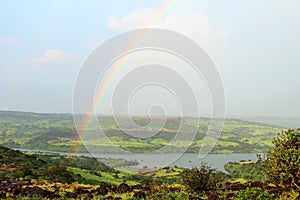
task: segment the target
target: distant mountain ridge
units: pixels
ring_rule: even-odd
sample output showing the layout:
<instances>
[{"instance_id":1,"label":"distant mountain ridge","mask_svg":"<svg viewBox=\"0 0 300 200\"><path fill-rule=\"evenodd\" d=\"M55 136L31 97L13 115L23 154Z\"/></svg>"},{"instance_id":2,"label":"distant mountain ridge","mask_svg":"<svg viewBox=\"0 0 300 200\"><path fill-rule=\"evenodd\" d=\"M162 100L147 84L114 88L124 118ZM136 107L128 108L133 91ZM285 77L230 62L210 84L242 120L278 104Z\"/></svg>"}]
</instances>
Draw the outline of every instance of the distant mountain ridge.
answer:
<instances>
[{"instance_id":1,"label":"distant mountain ridge","mask_svg":"<svg viewBox=\"0 0 300 200\"><path fill-rule=\"evenodd\" d=\"M258 122L266 124L279 126L288 128L293 129L295 129L300 128L300 118L296 118L278 117L241 117L241 119L242 119L254 122Z\"/></svg>"},{"instance_id":2,"label":"distant mountain ridge","mask_svg":"<svg viewBox=\"0 0 300 200\"><path fill-rule=\"evenodd\" d=\"M230 117L226 117L226 119L246 120L246 121L254 123L259 123L267 125L273 125L277 127L288 128L297 129L295 128L300 128L300 117L285 117L263 116L248 117L242 116L228 116ZM2 118L6 116L23 117L26 115L27 118L31 118L29 117L35 118L39 117L40 118L46 118L50 116L52 117L57 116L63 116L70 119L73 118L73 114L69 113L44 113L24 111L18 111L0 110L0 118ZM108 117L112 117L114 116L108 114L106 115L98 115L99 118L104 117L104 118ZM121 116L116 116L119 117L128 117L124 115L119 115ZM135 116L138 117L148 117L146 116ZM201 118L205 118L209 119L209 117L203 117ZM195 118L193 117L184 117L187 118ZM171 117L178 117L176 116L168 116Z\"/></svg>"}]
</instances>

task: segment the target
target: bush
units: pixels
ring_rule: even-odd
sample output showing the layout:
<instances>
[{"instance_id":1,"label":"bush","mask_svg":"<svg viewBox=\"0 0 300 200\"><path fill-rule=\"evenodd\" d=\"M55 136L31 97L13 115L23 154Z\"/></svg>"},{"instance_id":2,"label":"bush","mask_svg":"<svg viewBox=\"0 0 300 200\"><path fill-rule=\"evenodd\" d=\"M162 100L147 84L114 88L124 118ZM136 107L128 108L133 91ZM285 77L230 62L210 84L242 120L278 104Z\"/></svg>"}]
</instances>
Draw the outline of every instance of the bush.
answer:
<instances>
[{"instance_id":1,"label":"bush","mask_svg":"<svg viewBox=\"0 0 300 200\"><path fill-rule=\"evenodd\" d=\"M63 183L71 183L75 181L74 176L75 175L71 172L67 171L67 168L64 166L51 166L48 171L48 173L49 179Z\"/></svg>"},{"instance_id":2,"label":"bush","mask_svg":"<svg viewBox=\"0 0 300 200\"><path fill-rule=\"evenodd\" d=\"M266 200L273 199L273 197L262 189L260 188L247 188L246 190L242 190L237 192L237 200L250 200L248 199L255 200Z\"/></svg>"},{"instance_id":3,"label":"bush","mask_svg":"<svg viewBox=\"0 0 300 200\"><path fill-rule=\"evenodd\" d=\"M199 168L194 167L191 169L185 169L182 171L181 176L183 180L183 184L185 185L191 190L197 193L200 193L208 191L216 188L217 183L221 182L223 179L222 173L217 171L206 164L206 163L202 162Z\"/></svg>"},{"instance_id":4,"label":"bush","mask_svg":"<svg viewBox=\"0 0 300 200\"><path fill-rule=\"evenodd\" d=\"M282 131L273 141L274 146L274 150L270 150L266 155L265 159L267 172L271 181L272 181L279 186L286 188L291 187L295 189L300 190L300 167L299 169L300 163L300 129L296 130L292 130Z\"/></svg>"}]
</instances>

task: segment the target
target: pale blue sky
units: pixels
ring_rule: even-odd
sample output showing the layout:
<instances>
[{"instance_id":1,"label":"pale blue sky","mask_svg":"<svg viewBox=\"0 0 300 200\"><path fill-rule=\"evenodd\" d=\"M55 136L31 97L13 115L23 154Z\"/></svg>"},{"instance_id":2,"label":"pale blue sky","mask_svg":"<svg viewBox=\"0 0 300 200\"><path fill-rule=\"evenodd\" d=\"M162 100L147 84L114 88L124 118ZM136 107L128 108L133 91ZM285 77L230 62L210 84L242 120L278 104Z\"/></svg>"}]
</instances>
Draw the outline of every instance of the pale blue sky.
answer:
<instances>
[{"instance_id":1,"label":"pale blue sky","mask_svg":"<svg viewBox=\"0 0 300 200\"><path fill-rule=\"evenodd\" d=\"M81 64L93 49L103 41L123 31L148 25L152 15L156 14L171 1L142 1L138 0L128 1L80 1L3 1L0 4L0 110L21 110L41 112L72 112L72 95L74 82ZM173 9L163 15L161 19L155 23L155 27L165 27L182 33L190 37L200 44L214 61L223 80L226 93L227 115L260 116L277 116L300 117L299 103L300 99L300 11L300 2L296 0L284 1L271 0L267 1L252 0L210 1L186 0L188 1L178 1Z\"/></svg>"}]
</instances>

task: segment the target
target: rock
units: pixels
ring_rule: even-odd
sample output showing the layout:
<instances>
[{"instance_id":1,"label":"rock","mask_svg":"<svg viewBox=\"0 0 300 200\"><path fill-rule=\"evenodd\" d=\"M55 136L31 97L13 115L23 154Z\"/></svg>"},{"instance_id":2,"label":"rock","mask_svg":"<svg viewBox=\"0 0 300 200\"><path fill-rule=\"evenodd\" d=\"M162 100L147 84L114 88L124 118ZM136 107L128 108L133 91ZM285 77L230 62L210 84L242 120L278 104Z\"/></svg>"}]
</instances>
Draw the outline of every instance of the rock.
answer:
<instances>
[{"instance_id":1,"label":"rock","mask_svg":"<svg viewBox=\"0 0 300 200\"><path fill-rule=\"evenodd\" d=\"M144 187L140 184L135 185L131 186L131 189L134 190L142 190L143 188Z\"/></svg>"},{"instance_id":2,"label":"rock","mask_svg":"<svg viewBox=\"0 0 300 200\"><path fill-rule=\"evenodd\" d=\"M233 199L233 198L235 195L235 193L227 193L226 195L226 199Z\"/></svg>"},{"instance_id":3,"label":"rock","mask_svg":"<svg viewBox=\"0 0 300 200\"><path fill-rule=\"evenodd\" d=\"M208 195L208 200L218 200L219 199L218 195L210 195L209 197Z\"/></svg>"},{"instance_id":4,"label":"rock","mask_svg":"<svg viewBox=\"0 0 300 200\"><path fill-rule=\"evenodd\" d=\"M125 183L120 184L117 188L117 192L120 193L125 193L130 191L130 187Z\"/></svg>"},{"instance_id":5,"label":"rock","mask_svg":"<svg viewBox=\"0 0 300 200\"><path fill-rule=\"evenodd\" d=\"M0 192L0 197L1 199L5 199L6 197L6 193L1 191Z\"/></svg>"},{"instance_id":6,"label":"rock","mask_svg":"<svg viewBox=\"0 0 300 200\"><path fill-rule=\"evenodd\" d=\"M42 197L50 196L52 193L53 192L46 191L37 186L33 186L35 187L29 187L25 188L25 193L26 195L31 197L35 196Z\"/></svg>"},{"instance_id":7,"label":"rock","mask_svg":"<svg viewBox=\"0 0 300 200\"><path fill-rule=\"evenodd\" d=\"M133 196L133 197L142 199L146 199L146 195L145 192L141 191L138 191L134 193Z\"/></svg>"},{"instance_id":8,"label":"rock","mask_svg":"<svg viewBox=\"0 0 300 200\"><path fill-rule=\"evenodd\" d=\"M108 190L106 186L102 185L96 189L96 193L99 195L106 195L108 192Z\"/></svg>"},{"instance_id":9,"label":"rock","mask_svg":"<svg viewBox=\"0 0 300 200\"><path fill-rule=\"evenodd\" d=\"M78 195L74 193L68 192L67 192L64 197L67 198L77 198Z\"/></svg>"}]
</instances>

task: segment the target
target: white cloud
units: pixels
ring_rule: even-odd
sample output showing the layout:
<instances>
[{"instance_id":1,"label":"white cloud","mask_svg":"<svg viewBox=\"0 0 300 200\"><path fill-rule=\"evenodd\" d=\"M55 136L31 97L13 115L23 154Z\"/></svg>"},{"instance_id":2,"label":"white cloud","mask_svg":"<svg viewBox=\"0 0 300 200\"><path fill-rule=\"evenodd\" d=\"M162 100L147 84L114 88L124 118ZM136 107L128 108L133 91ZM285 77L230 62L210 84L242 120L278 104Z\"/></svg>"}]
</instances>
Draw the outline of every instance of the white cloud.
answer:
<instances>
[{"instance_id":1,"label":"white cloud","mask_svg":"<svg viewBox=\"0 0 300 200\"><path fill-rule=\"evenodd\" d=\"M49 49L47 50L46 50L43 56L35 58L30 58L29 61L31 65L37 65L51 63L60 63L65 64L74 62L80 59L79 58L76 54L71 53L56 49Z\"/></svg>"},{"instance_id":2,"label":"white cloud","mask_svg":"<svg viewBox=\"0 0 300 200\"><path fill-rule=\"evenodd\" d=\"M160 20L160 9L142 9L121 17L112 17L109 19L107 24L109 28L118 32L132 30L132 29L149 27L164 28L176 31L180 33L184 34L197 42L205 47L210 47L214 45L223 39L229 34L229 30L219 29L213 27L209 21L208 17L204 14L199 12L179 13L171 13Z\"/></svg>"},{"instance_id":3,"label":"white cloud","mask_svg":"<svg viewBox=\"0 0 300 200\"><path fill-rule=\"evenodd\" d=\"M142 10L138 10L122 17L112 17L109 19L107 24L109 28L113 29L114 30L121 31L132 30L130 29L140 28L149 27L149 24L155 15L155 11L154 10L146 9L140 9Z\"/></svg>"}]
</instances>

